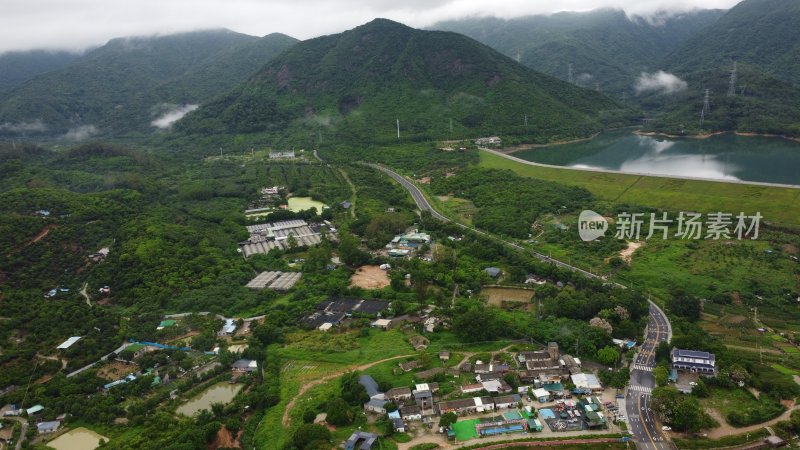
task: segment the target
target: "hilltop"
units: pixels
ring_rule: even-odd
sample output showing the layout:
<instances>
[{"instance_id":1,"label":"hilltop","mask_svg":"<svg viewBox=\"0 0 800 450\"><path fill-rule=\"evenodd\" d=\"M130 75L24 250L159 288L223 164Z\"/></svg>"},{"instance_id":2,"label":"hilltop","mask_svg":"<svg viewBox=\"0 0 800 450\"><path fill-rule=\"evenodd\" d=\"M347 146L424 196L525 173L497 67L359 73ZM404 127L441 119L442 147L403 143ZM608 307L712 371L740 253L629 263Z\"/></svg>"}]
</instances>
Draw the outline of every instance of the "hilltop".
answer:
<instances>
[{"instance_id":1,"label":"hilltop","mask_svg":"<svg viewBox=\"0 0 800 450\"><path fill-rule=\"evenodd\" d=\"M710 26L723 14L724 10L698 10L674 14L656 13L652 17L628 16L624 11L615 9L599 9L586 12L562 12L550 15L535 15L510 19L488 18L475 18L441 22L431 28L462 33L492 47L531 68L568 81L570 64L573 72L573 81L579 85L619 95L625 92L630 93L634 81L642 71L651 71L665 55L673 51L700 31Z\"/></svg>"},{"instance_id":2,"label":"hilltop","mask_svg":"<svg viewBox=\"0 0 800 450\"><path fill-rule=\"evenodd\" d=\"M672 133L732 130L762 133L800 135L800 111L796 108L800 101L800 76L796 69L800 68L800 3L789 0L747 0L733 7L712 26L700 32L680 48L665 57L661 65L687 82L688 89L676 95L644 97L644 108L662 111L662 115L652 124L651 129ZM699 121L705 88L710 90L711 111L701 127ZM737 67L737 78L732 96L728 94L734 61Z\"/></svg>"},{"instance_id":3,"label":"hilltop","mask_svg":"<svg viewBox=\"0 0 800 450\"><path fill-rule=\"evenodd\" d=\"M40 75L0 96L0 123L15 124L40 123L39 131L55 135L81 127L106 134L133 131L149 131L153 120L183 105L197 104L229 89L244 80L273 56L297 41L279 33L260 38L224 30L209 30L154 37L135 37L114 39L63 68Z\"/></svg>"},{"instance_id":4,"label":"hilltop","mask_svg":"<svg viewBox=\"0 0 800 450\"><path fill-rule=\"evenodd\" d=\"M617 121L623 111L620 106L600 93L577 87L532 70L486 46L457 33L419 30L384 19L379 19L345 32L301 42L271 61L245 83L187 116L179 125L180 130L192 133L226 133L285 132L317 138L318 129L346 140L370 141L396 138L396 119L400 120L401 136L417 139L473 136L483 134L527 135L542 139L585 136Z\"/></svg>"}]
</instances>

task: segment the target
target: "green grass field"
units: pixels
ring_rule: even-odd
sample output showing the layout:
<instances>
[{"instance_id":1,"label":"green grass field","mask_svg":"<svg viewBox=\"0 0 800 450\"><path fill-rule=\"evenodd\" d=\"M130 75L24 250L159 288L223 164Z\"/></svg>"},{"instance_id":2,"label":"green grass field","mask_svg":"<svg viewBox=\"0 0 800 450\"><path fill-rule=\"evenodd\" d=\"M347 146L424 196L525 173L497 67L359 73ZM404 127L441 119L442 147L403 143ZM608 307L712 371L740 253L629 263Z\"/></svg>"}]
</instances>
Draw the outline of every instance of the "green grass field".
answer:
<instances>
[{"instance_id":1,"label":"green grass field","mask_svg":"<svg viewBox=\"0 0 800 450\"><path fill-rule=\"evenodd\" d=\"M628 203L676 211L724 212L753 214L760 211L766 221L795 227L800 226L800 189L785 188L720 182L676 179L612 173L593 172L545 167L523 164L482 150L480 154L480 165L485 168L508 169L522 176L530 177L583 187L595 194L598 198L619 203Z\"/></svg>"},{"instance_id":2,"label":"green grass field","mask_svg":"<svg viewBox=\"0 0 800 450\"><path fill-rule=\"evenodd\" d=\"M477 438L478 434L475 425L481 422L477 419L473 419L471 420L467 420L459 421L452 425L454 433L455 432L457 441L464 441Z\"/></svg>"},{"instance_id":3,"label":"green grass field","mask_svg":"<svg viewBox=\"0 0 800 450\"><path fill-rule=\"evenodd\" d=\"M414 351L403 334L396 330L384 331L371 330L369 335L365 337L356 337L356 333L337 334L314 331L295 333L290 339L290 343L284 347L276 347L273 351L281 357L294 360L309 360L339 364L360 364L405 354L413 354Z\"/></svg>"}]
</instances>

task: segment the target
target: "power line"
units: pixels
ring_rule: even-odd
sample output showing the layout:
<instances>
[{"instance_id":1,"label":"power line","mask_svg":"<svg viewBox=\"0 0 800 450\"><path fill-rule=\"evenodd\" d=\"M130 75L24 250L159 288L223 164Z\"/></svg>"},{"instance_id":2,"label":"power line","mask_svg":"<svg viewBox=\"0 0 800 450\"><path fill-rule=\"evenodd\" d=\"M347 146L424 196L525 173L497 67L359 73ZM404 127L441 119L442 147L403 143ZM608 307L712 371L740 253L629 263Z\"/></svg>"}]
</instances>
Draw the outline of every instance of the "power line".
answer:
<instances>
[{"instance_id":1,"label":"power line","mask_svg":"<svg viewBox=\"0 0 800 450\"><path fill-rule=\"evenodd\" d=\"M573 68L572 64L568 64L568 81L570 84L574 84L573 77Z\"/></svg>"},{"instance_id":2,"label":"power line","mask_svg":"<svg viewBox=\"0 0 800 450\"><path fill-rule=\"evenodd\" d=\"M737 69L737 63L738 62L734 61L733 66L730 77L729 83L729 87L727 95L729 97L734 97L736 94Z\"/></svg>"},{"instance_id":3,"label":"power line","mask_svg":"<svg viewBox=\"0 0 800 450\"><path fill-rule=\"evenodd\" d=\"M706 114L710 114L710 104L709 97L710 89L706 88L704 91L704 97L703 108L701 111L700 126L702 127Z\"/></svg>"}]
</instances>

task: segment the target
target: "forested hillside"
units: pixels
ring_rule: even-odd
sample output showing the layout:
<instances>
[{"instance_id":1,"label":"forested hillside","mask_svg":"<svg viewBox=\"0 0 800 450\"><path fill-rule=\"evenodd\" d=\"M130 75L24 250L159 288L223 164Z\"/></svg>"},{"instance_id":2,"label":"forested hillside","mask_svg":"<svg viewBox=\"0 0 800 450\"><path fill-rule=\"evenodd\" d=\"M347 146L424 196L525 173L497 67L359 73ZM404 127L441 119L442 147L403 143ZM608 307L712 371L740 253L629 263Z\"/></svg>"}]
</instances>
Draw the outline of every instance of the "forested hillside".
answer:
<instances>
[{"instance_id":1,"label":"forested hillside","mask_svg":"<svg viewBox=\"0 0 800 450\"><path fill-rule=\"evenodd\" d=\"M724 15L713 25L699 32L682 46L664 57L664 65L681 74L688 74L724 68L729 69L733 60L743 67L750 66L768 76L796 84L800 84L800 3L792 0L746 0L738 4Z\"/></svg>"},{"instance_id":2,"label":"forested hillside","mask_svg":"<svg viewBox=\"0 0 800 450\"><path fill-rule=\"evenodd\" d=\"M396 139L396 119L400 122L400 137L418 139L474 136L482 134L522 135L534 140L562 139L588 135L609 125L625 123L626 110L603 95L577 87L531 70L485 46L455 33L416 30L388 20L379 19L344 33L304 41L273 60L246 83L191 114L178 125L186 133L289 132L302 137L316 139L320 131L346 141L375 141Z\"/></svg>"},{"instance_id":3,"label":"forested hillside","mask_svg":"<svg viewBox=\"0 0 800 450\"><path fill-rule=\"evenodd\" d=\"M630 95L634 81L642 71L654 71L662 57L685 42L698 32L713 24L725 11L719 10L700 10L676 14L660 13L648 18L629 16L622 10L602 9L586 12L563 12L551 15L528 16L506 20L495 18L480 18L441 22L431 28L462 33L496 49L529 67L567 81L571 64L573 80L578 85L619 95L626 92Z\"/></svg>"},{"instance_id":4,"label":"forested hillside","mask_svg":"<svg viewBox=\"0 0 800 450\"><path fill-rule=\"evenodd\" d=\"M83 135L100 134L116 134L132 131L150 131L154 129L151 123L160 117L199 103L229 89L245 79L272 57L294 43L295 39L274 33L261 39L224 30L185 33L160 37L122 38L112 40L104 46L86 53L80 60L62 69L42 75L0 96L0 123L9 124L2 132L8 134L23 128L23 124L40 123L37 129L26 130L53 135L63 134L70 130L83 130ZM162 127L170 125L167 120Z\"/></svg>"},{"instance_id":5,"label":"forested hillside","mask_svg":"<svg viewBox=\"0 0 800 450\"><path fill-rule=\"evenodd\" d=\"M7 52L0 54L0 92L7 91L37 76L47 72L60 69L77 60L81 57L80 53L75 53L63 51L53 51L38 50L32 51Z\"/></svg>"},{"instance_id":6,"label":"forested hillside","mask_svg":"<svg viewBox=\"0 0 800 450\"><path fill-rule=\"evenodd\" d=\"M643 108L660 113L648 128L675 134L732 130L773 134L800 135L800 112L797 107L800 101L800 32L800 3L789 0L746 0L730 10L712 26L700 32L683 46L665 57L661 65L687 82L687 89L674 95L647 95L642 99ZM709 89L710 107L701 126L700 115L705 89ZM731 92L731 78L736 63L736 78Z\"/></svg>"}]
</instances>

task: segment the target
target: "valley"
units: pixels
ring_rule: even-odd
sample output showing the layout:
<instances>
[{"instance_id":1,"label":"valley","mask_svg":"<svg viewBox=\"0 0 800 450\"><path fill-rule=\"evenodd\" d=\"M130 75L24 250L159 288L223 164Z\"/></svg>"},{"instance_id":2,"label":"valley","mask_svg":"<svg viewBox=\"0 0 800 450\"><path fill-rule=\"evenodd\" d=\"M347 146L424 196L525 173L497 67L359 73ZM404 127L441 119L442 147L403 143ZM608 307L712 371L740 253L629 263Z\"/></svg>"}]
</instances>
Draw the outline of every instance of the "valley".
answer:
<instances>
[{"instance_id":1,"label":"valley","mask_svg":"<svg viewBox=\"0 0 800 450\"><path fill-rule=\"evenodd\" d=\"M797 447L800 421L800 209L797 82L792 73L800 12L790 0L746 0L726 10L663 11L644 16L613 9L500 18L475 16L416 28L388 19L375 19L341 32L300 40L275 32L259 37L223 29L116 38L81 52L22 51L0 54L0 449L226 450L522 448L530 447L645 449Z\"/></svg>"}]
</instances>

